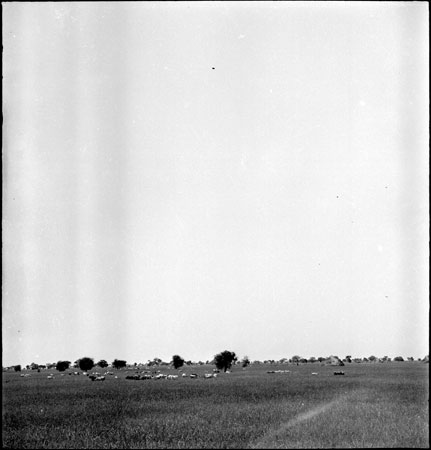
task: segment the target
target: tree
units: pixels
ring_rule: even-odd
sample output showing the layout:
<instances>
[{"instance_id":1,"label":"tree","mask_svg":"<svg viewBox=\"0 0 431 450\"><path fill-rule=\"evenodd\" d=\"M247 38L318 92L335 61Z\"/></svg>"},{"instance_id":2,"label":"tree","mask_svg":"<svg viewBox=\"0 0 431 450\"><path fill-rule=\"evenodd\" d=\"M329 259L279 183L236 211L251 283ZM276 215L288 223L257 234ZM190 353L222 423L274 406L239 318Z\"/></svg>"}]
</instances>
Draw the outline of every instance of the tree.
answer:
<instances>
[{"instance_id":1,"label":"tree","mask_svg":"<svg viewBox=\"0 0 431 450\"><path fill-rule=\"evenodd\" d=\"M68 361L58 361L56 365L56 370L62 372L69 368L70 364L70 362Z\"/></svg>"},{"instance_id":2,"label":"tree","mask_svg":"<svg viewBox=\"0 0 431 450\"><path fill-rule=\"evenodd\" d=\"M231 368L233 362L234 363L237 359L237 358L234 352L231 352L226 350L214 356L214 362L217 368L221 370L222 369L223 369L225 373L227 370Z\"/></svg>"},{"instance_id":3,"label":"tree","mask_svg":"<svg viewBox=\"0 0 431 450\"><path fill-rule=\"evenodd\" d=\"M243 368L244 367L248 367L246 366L250 365L250 361L248 356L244 356L241 362Z\"/></svg>"},{"instance_id":4,"label":"tree","mask_svg":"<svg viewBox=\"0 0 431 450\"><path fill-rule=\"evenodd\" d=\"M102 368L105 368L109 366L107 365L109 365L107 361L102 359L103 360L98 361L96 365Z\"/></svg>"},{"instance_id":5,"label":"tree","mask_svg":"<svg viewBox=\"0 0 431 450\"><path fill-rule=\"evenodd\" d=\"M84 371L86 371L91 370L94 366L94 358L84 357L78 360L78 362L79 368Z\"/></svg>"},{"instance_id":6,"label":"tree","mask_svg":"<svg viewBox=\"0 0 431 450\"><path fill-rule=\"evenodd\" d=\"M351 355L347 355L345 358L345 362L350 363L352 362L352 358Z\"/></svg>"},{"instance_id":7,"label":"tree","mask_svg":"<svg viewBox=\"0 0 431 450\"><path fill-rule=\"evenodd\" d=\"M39 367L39 365L33 362L32 362L30 366L31 370L37 370Z\"/></svg>"},{"instance_id":8,"label":"tree","mask_svg":"<svg viewBox=\"0 0 431 450\"><path fill-rule=\"evenodd\" d=\"M172 358L172 365L173 365L175 369L177 369L183 366L185 361L185 360L178 355L174 355Z\"/></svg>"},{"instance_id":9,"label":"tree","mask_svg":"<svg viewBox=\"0 0 431 450\"><path fill-rule=\"evenodd\" d=\"M372 362L375 362L377 359L377 357L373 355L369 356L368 360Z\"/></svg>"},{"instance_id":10,"label":"tree","mask_svg":"<svg viewBox=\"0 0 431 450\"><path fill-rule=\"evenodd\" d=\"M394 361L404 361L404 360L402 356L396 356L394 359Z\"/></svg>"},{"instance_id":11,"label":"tree","mask_svg":"<svg viewBox=\"0 0 431 450\"><path fill-rule=\"evenodd\" d=\"M127 363L125 360L120 360L116 359L112 362L112 366L117 369L122 369L120 368L126 367Z\"/></svg>"},{"instance_id":12,"label":"tree","mask_svg":"<svg viewBox=\"0 0 431 450\"><path fill-rule=\"evenodd\" d=\"M14 368L15 371L17 372L21 371L21 365L15 365Z\"/></svg>"},{"instance_id":13,"label":"tree","mask_svg":"<svg viewBox=\"0 0 431 450\"><path fill-rule=\"evenodd\" d=\"M300 362L301 357L297 355L296 355L291 358L292 362L292 363L296 363L298 366L299 360Z\"/></svg>"}]
</instances>

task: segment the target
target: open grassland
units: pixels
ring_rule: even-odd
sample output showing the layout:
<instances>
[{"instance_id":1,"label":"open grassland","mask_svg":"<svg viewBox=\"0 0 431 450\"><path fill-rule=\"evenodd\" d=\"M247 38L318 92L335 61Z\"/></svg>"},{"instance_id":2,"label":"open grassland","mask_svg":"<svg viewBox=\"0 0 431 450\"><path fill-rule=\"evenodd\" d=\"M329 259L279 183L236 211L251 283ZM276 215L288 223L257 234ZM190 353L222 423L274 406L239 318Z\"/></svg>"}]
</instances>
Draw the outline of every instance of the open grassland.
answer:
<instances>
[{"instance_id":1,"label":"open grassland","mask_svg":"<svg viewBox=\"0 0 431 450\"><path fill-rule=\"evenodd\" d=\"M31 372L31 377L20 377L19 373L3 373L3 448L316 448L389 447L429 448L429 390L428 375L429 365L418 362L394 362L381 364L349 364L342 368L346 376L334 376L333 372L339 368L315 364L291 365L263 365L247 367L246 371L236 365L231 374L221 374L215 379L193 379L180 377L175 380L126 380L125 376L135 371L113 370L118 377L108 376L104 382L92 382L85 376L62 376L56 371ZM165 373L203 373L212 371L212 366L200 366L181 369L160 369ZM290 369L290 373L266 373L278 369ZM47 379L48 373L54 373L55 379Z\"/></svg>"}]
</instances>

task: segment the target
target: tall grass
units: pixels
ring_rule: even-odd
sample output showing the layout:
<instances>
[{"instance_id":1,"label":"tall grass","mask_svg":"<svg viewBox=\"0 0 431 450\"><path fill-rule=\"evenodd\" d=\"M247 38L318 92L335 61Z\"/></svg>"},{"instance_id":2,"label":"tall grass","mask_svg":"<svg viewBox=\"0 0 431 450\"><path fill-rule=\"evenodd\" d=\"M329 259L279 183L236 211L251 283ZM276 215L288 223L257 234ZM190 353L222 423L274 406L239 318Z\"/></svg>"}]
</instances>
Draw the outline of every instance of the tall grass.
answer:
<instances>
[{"instance_id":1,"label":"tall grass","mask_svg":"<svg viewBox=\"0 0 431 450\"><path fill-rule=\"evenodd\" d=\"M289 366L290 374L266 374L267 367L253 366L246 370L236 369L230 374L222 374L216 379L193 379L132 381L124 379L124 373L119 371L119 379L109 378L103 383L92 382L86 377L56 376L54 380L47 380L46 375L34 373L30 378L23 378L14 373L5 373L3 377L3 447L9 448L275 448L400 447L429 448L428 408L428 365L417 363L389 363L385 364L353 364L345 367L345 377L333 376L333 368L316 365ZM312 371L319 372L318 376L311 376ZM206 371L201 367L193 371Z\"/></svg>"}]
</instances>

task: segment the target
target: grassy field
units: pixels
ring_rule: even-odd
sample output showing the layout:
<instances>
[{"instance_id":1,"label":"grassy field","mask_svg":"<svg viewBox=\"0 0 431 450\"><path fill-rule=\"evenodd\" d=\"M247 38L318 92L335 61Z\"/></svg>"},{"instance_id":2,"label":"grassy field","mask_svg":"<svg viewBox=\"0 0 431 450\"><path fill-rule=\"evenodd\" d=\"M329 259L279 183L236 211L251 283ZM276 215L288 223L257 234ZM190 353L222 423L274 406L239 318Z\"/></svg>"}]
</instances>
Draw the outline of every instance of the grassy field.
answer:
<instances>
[{"instance_id":1,"label":"grassy field","mask_svg":"<svg viewBox=\"0 0 431 450\"><path fill-rule=\"evenodd\" d=\"M180 377L176 380L126 380L125 376L135 372L114 371L118 378L107 376L105 382L92 382L85 376L62 376L56 371L31 372L31 377L20 377L19 373L3 372L3 448L309 448L386 447L429 448L429 387L428 378L429 364L417 362L393 362L381 364L349 364L342 368L346 376L333 376L335 368L318 364L250 366L245 370L236 366L230 374L222 374L216 379L193 379ZM165 373L203 373L212 371L213 366L186 367L178 372L173 369L160 369ZM290 373L266 373L278 369L288 369ZM47 379L48 373L54 373L55 379Z\"/></svg>"}]
</instances>

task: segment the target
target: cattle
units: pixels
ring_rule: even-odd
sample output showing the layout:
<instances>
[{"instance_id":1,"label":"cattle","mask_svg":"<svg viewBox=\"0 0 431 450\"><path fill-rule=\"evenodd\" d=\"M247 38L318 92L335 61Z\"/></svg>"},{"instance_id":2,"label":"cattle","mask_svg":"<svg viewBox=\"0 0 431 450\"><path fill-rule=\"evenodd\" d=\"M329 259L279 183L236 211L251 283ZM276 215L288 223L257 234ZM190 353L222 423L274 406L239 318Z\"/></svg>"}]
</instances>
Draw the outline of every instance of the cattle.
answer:
<instances>
[{"instance_id":1,"label":"cattle","mask_svg":"<svg viewBox=\"0 0 431 450\"><path fill-rule=\"evenodd\" d=\"M194 379L198 377L198 375L196 374L190 374L190 378L193 378Z\"/></svg>"},{"instance_id":2,"label":"cattle","mask_svg":"<svg viewBox=\"0 0 431 450\"><path fill-rule=\"evenodd\" d=\"M318 375L318 373L314 372L310 375Z\"/></svg>"},{"instance_id":3,"label":"cattle","mask_svg":"<svg viewBox=\"0 0 431 450\"><path fill-rule=\"evenodd\" d=\"M139 380L140 378L140 376L138 375L128 375L124 378L128 380Z\"/></svg>"},{"instance_id":4,"label":"cattle","mask_svg":"<svg viewBox=\"0 0 431 450\"><path fill-rule=\"evenodd\" d=\"M182 373L182 376L183 378L187 376L186 373Z\"/></svg>"},{"instance_id":5,"label":"cattle","mask_svg":"<svg viewBox=\"0 0 431 450\"><path fill-rule=\"evenodd\" d=\"M213 378L213 375L215 374L204 374L204 378L209 379L209 378Z\"/></svg>"},{"instance_id":6,"label":"cattle","mask_svg":"<svg viewBox=\"0 0 431 450\"><path fill-rule=\"evenodd\" d=\"M47 379L52 379L55 377L53 375L49 375L48 374Z\"/></svg>"},{"instance_id":7,"label":"cattle","mask_svg":"<svg viewBox=\"0 0 431 450\"><path fill-rule=\"evenodd\" d=\"M90 381L104 381L105 379L105 377L103 376L97 376L93 374L92 374L87 377L90 379L92 380Z\"/></svg>"},{"instance_id":8,"label":"cattle","mask_svg":"<svg viewBox=\"0 0 431 450\"><path fill-rule=\"evenodd\" d=\"M344 375L346 374L342 371L336 371L335 370L334 375Z\"/></svg>"},{"instance_id":9,"label":"cattle","mask_svg":"<svg viewBox=\"0 0 431 450\"><path fill-rule=\"evenodd\" d=\"M177 379L178 377L178 375L167 375L167 379L172 380Z\"/></svg>"},{"instance_id":10,"label":"cattle","mask_svg":"<svg viewBox=\"0 0 431 450\"><path fill-rule=\"evenodd\" d=\"M215 373L219 373L221 371L218 369L213 369L214 374Z\"/></svg>"}]
</instances>

